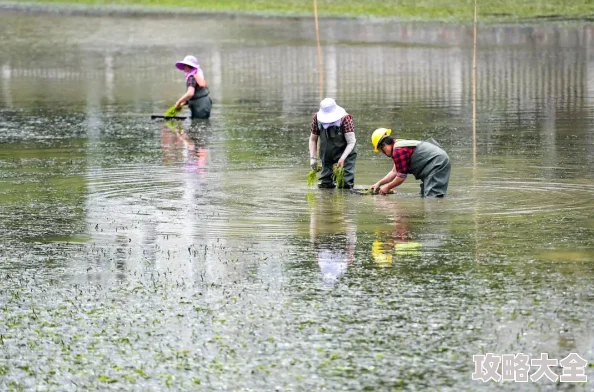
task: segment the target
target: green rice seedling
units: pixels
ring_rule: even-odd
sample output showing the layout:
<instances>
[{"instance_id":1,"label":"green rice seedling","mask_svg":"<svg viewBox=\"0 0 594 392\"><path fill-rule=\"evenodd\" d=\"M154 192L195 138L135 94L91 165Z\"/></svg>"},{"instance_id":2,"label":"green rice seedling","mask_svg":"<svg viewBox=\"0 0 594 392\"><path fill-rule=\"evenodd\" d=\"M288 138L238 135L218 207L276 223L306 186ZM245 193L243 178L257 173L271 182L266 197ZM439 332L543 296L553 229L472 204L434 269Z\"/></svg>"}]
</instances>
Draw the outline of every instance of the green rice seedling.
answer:
<instances>
[{"instance_id":1,"label":"green rice seedling","mask_svg":"<svg viewBox=\"0 0 594 392\"><path fill-rule=\"evenodd\" d=\"M339 188L343 188L345 184L344 166L340 166L334 165L333 170L333 174L334 180Z\"/></svg>"},{"instance_id":2,"label":"green rice seedling","mask_svg":"<svg viewBox=\"0 0 594 392\"><path fill-rule=\"evenodd\" d=\"M372 190L368 188L369 189L353 189L352 191L357 194L362 195L378 195L379 193L379 189L375 191ZM392 189L387 193L389 194L393 194L395 193L393 189Z\"/></svg>"},{"instance_id":3,"label":"green rice seedling","mask_svg":"<svg viewBox=\"0 0 594 392\"><path fill-rule=\"evenodd\" d=\"M170 108L164 113L164 117L174 117L178 115L181 110L181 108L177 108L175 105Z\"/></svg>"},{"instance_id":4,"label":"green rice seedling","mask_svg":"<svg viewBox=\"0 0 594 392\"><path fill-rule=\"evenodd\" d=\"M320 172L322 167L318 164L315 168L310 171L307 177L307 183L308 187L313 187L315 184L317 180L317 173L319 173Z\"/></svg>"}]
</instances>

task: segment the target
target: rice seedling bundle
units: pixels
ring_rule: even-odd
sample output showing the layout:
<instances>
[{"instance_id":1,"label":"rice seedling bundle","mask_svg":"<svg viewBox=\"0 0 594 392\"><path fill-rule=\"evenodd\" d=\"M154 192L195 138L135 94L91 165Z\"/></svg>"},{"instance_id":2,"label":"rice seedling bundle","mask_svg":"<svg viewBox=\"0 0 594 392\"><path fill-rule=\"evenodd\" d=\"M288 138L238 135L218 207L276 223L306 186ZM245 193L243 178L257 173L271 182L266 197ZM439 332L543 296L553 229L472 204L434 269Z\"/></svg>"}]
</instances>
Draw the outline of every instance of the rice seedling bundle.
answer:
<instances>
[{"instance_id":1,"label":"rice seedling bundle","mask_svg":"<svg viewBox=\"0 0 594 392\"><path fill-rule=\"evenodd\" d=\"M321 165L317 165L315 168L310 171L307 177L307 183L308 187L313 187L315 184L317 180L317 173L321 171Z\"/></svg>"},{"instance_id":2,"label":"rice seedling bundle","mask_svg":"<svg viewBox=\"0 0 594 392\"><path fill-rule=\"evenodd\" d=\"M333 174L334 180L339 188L343 188L345 184L345 180L344 167L342 166L334 165L333 170Z\"/></svg>"},{"instance_id":3,"label":"rice seedling bundle","mask_svg":"<svg viewBox=\"0 0 594 392\"><path fill-rule=\"evenodd\" d=\"M174 117L178 115L181 110L181 108L177 108L175 105L170 108L164 113L164 117Z\"/></svg>"}]
</instances>

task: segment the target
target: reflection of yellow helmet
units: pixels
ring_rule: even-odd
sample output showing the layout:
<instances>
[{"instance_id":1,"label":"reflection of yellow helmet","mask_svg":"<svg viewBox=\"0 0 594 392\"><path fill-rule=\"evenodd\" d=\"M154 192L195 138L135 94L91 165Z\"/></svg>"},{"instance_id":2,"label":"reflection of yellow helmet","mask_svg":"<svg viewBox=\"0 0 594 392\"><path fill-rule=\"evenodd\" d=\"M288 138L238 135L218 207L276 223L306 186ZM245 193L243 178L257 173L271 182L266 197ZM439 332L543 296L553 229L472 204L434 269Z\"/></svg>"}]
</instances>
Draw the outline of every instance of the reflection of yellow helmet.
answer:
<instances>
[{"instance_id":1,"label":"reflection of yellow helmet","mask_svg":"<svg viewBox=\"0 0 594 392\"><path fill-rule=\"evenodd\" d=\"M381 128L377 128L373 133L371 137L371 142L373 146L374 150L374 152L379 152L379 151L378 147L381 140L386 136L390 135L392 131L390 130L392 129Z\"/></svg>"},{"instance_id":2,"label":"reflection of yellow helmet","mask_svg":"<svg viewBox=\"0 0 594 392\"><path fill-rule=\"evenodd\" d=\"M394 245L394 249L396 254L399 255L421 255L422 253L422 244L421 244L417 242L404 242L402 243L398 243Z\"/></svg>"},{"instance_id":3,"label":"reflection of yellow helmet","mask_svg":"<svg viewBox=\"0 0 594 392\"><path fill-rule=\"evenodd\" d=\"M384 244L378 240L374 240L372 247L372 255L375 261L379 266L383 267L387 267L391 266L392 262L392 255L384 250Z\"/></svg>"}]
</instances>

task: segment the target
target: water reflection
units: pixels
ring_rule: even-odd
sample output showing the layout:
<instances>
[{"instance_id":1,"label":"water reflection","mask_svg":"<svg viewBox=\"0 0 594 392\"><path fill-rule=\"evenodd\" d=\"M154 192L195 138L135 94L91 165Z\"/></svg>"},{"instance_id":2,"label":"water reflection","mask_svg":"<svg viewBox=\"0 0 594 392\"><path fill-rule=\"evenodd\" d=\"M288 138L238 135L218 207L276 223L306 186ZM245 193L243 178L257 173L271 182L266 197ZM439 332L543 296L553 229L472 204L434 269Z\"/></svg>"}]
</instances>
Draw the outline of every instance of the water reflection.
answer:
<instances>
[{"instance_id":1,"label":"water reflection","mask_svg":"<svg viewBox=\"0 0 594 392\"><path fill-rule=\"evenodd\" d=\"M325 89L352 110L361 136L386 123L415 140L430 135L441 141L455 163L447 201L420 200L416 183L405 183L396 196L378 197L314 191L307 196L307 126L318 100L315 47L311 26L301 20L229 19L102 19L0 14L1 63L0 98L0 269L25 277L30 270L43 277L24 289L29 298L11 295L24 287L15 280L1 279L0 299L12 317L23 317L14 328L16 339L4 339L4 356L40 365L33 376L7 362L9 375L33 388L45 377L61 386L75 382L84 389L105 389L96 374L113 375L117 387L133 389L128 364L147 373L146 388L163 389L193 390L196 386L184 384L190 371L214 389L269 389L270 385L309 390L470 389L471 356L481 352L535 352L573 350L590 357L592 315L588 290L593 284L594 236L592 166L594 159L594 27L581 25L486 26L480 31L477 164L472 166L470 142L470 29L459 26L331 20L323 26ZM147 116L164 110L181 92L171 62L185 51L213 54L203 58L217 94L210 123L181 123L171 129ZM363 135L357 167L357 186L369 185L392 164L374 154ZM67 353L37 332L53 331L74 342L81 332L93 342L78 340ZM71 281L97 283L108 290L100 295L91 290L71 296ZM44 358L59 358L56 370L43 364ZM85 360L96 345L105 355ZM23 346L20 333L39 344ZM141 356L132 360L123 345ZM120 334L104 338L104 330Z\"/></svg>"},{"instance_id":2,"label":"water reflection","mask_svg":"<svg viewBox=\"0 0 594 392\"><path fill-rule=\"evenodd\" d=\"M400 256L419 256L422 254L423 246L420 242L414 241L410 232L406 224L406 217L394 224L394 231L390 232L384 232L376 231L374 240L372 246L372 256L376 264L380 267L392 267L393 261L393 257L397 258Z\"/></svg>"},{"instance_id":3,"label":"water reflection","mask_svg":"<svg viewBox=\"0 0 594 392\"><path fill-rule=\"evenodd\" d=\"M407 268L411 264L433 259L445 251L444 247L451 239L451 220L450 203L439 200L402 200L395 197L383 197L375 196L374 203L380 212L390 223L375 227L371 250L372 258L379 267L391 267L397 265Z\"/></svg>"},{"instance_id":4,"label":"water reflection","mask_svg":"<svg viewBox=\"0 0 594 392\"><path fill-rule=\"evenodd\" d=\"M374 201L378 206L382 213L391 218L392 223L389 231L376 229L375 234L375 238L372 245L372 255L376 264L381 267L391 267L393 262L393 258L402 255L402 248L410 247L421 254L422 245L413 240L412 228L409 219L410 211L406 211L398 200L391 200L385 197L375 197Z\"/></svg>"},{"instance_id":5,"label":"water reflection","mask_svg":"<svg viewBox=\"0 0 594 392\"><path fill-rule=\"evenodd\" d=\"M164 124L161 133L161 144L163 157L162 161L166 164L181 164L183 168L186 172L195 174L198 180L200 185L206 185L208 181L207 170L208 156L209 152L208 147L208 135L209 129L208 124L198 123L193 123L188 127L179 122L169 121Z\"/></svg>"},{"instance_id":6,"label":"water reflection","mask_svg":"<svg viewBox=\"0 0 594 392\"><path fill-rule=\"evenodd\" d=\"M320 270L321 280L325 287L333 287L346 272L348 267L355 263L355 253L357 241L357 228L356 221L348 215L348 202L343 192L335 193L330 191L317 194L310 193L308 198L309 204L309 236L315 259Z\"/></svg>"}]
</instances>

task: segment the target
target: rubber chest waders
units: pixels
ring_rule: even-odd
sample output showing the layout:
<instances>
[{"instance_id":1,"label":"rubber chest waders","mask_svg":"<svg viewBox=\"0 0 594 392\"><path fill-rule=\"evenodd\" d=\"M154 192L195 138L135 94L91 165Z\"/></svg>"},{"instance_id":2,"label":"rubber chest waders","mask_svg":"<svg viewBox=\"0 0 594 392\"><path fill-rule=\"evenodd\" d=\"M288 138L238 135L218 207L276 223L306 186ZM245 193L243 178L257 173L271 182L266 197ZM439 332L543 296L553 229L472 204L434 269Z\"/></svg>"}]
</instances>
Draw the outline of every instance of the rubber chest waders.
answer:
<instances>
[{"instance_id":1,"label":"rubber chest waders","mask_svg":"<svg viewBox=\"0 0 594 392\"><path fill-rule=\"evenodd\" d=\"M421 181L421 197L444 197L447 191L451 169L449 156L432 137L422 142L414 140L396 140L394 147L416 147L415 152L411 155L409 169L409 174L413 174L416 179Z\"/></svg>"},{"instance_id":2,"label":"rubber chest waders","mask_svg":"<svg viewBox=\"0 0 594 392\"><path fill-rule=\"evenodd\" d=\"M333 172L333 165L337 163L342 155L347 145L346 138L343 131L342 126L330 126L324 129L321 123L318 122L318 128L320 135L320 157L322 164L322 170L320 176L320 185L323 187L331 187L335 186L332 176ZM350 189L354 188L355 164L357 154L356 145L345 160L344 165L345 183L344 188Z\"/></svg>"},{"instance_id":3,"label":"rubber chest waders","mask_svg":"<svg viewBox=\"0 0 594 392\"><path fill-rule=\"evenodd\" d=\"M212 101L209 96L209 89L206 87L201 87L197 86L195 89L195 92L188 102L188 105L191 111L192 118L209 119L212 106Z\"/></svg>"}]
</instances>

